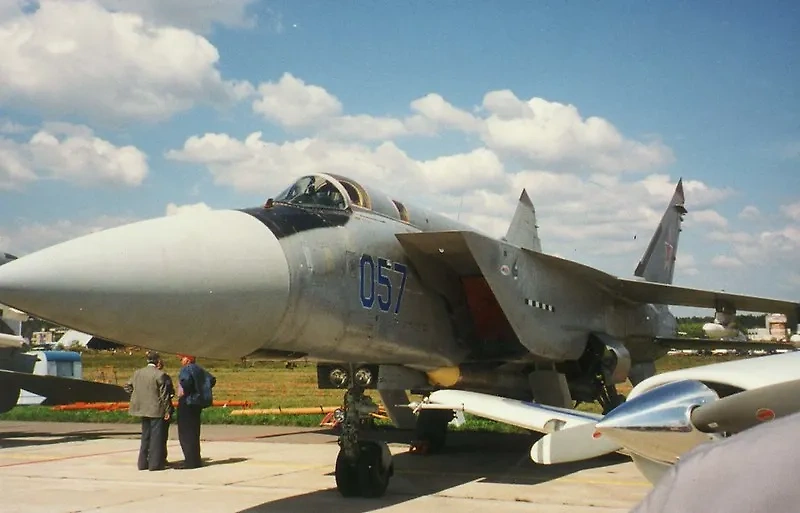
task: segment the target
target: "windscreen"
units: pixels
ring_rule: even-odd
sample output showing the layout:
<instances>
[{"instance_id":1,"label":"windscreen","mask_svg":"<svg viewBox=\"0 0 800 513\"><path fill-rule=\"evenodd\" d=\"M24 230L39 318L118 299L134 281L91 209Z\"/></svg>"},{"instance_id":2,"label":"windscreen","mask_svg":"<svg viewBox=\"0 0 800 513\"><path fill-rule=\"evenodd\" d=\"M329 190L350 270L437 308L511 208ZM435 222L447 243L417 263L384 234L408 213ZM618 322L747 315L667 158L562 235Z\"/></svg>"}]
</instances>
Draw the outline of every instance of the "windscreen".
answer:
<instances>
[{"instance_id":1,"label":"windscreen","mask_svg":"<svg viewBox=\"0 0 800 513\"><path fill-rule=\"evenodd\" d=\"M301 178L286 190L276 197L274 201L298 205L330 208L343 209L347 208L347 202L337 187L331 181L319 176L306 176Z\"/></svg>"}]
</instances>

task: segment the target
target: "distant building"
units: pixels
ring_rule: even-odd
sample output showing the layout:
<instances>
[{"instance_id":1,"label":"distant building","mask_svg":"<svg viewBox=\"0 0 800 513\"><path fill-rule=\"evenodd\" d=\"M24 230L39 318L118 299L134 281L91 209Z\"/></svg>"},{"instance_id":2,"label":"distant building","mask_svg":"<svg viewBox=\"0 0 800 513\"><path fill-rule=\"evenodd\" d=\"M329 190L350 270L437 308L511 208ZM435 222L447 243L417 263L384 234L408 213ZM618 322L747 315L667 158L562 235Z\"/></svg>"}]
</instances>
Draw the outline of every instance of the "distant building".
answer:
<instances>
[{"instance_id":1,"label":"distant building","mask_svg":"<svg viewBox=\"0 0 800 513\"><path fill-rule=\"evenodd\" d=\"M765 315L765 323L770 335L779 341L786 341L788 338L787 319L786 315L774 313Z\"/></svg>"},{"instance_id":2,"label":"distant building","mask_svg":"<svg viewBox=\"0 0 800 513\"><path fill-rule=\"evenodd\" d=\"M785 342L789 340L789 331L787 327L787 317L783 314L774 313L765 315L765 328L755 328L747 330L747 339L754 341L764 341Z\"/></svg>"},{"instance_id":3,"label":"distant building","mask_svg":"<svg viewBox=\"0 0 800 513\"><path fill-rule=\"evenodd\" d=\"M40 331L32 334L31 340L31 344L35 346L39 346L48 345L53 343L53 331Z\"/></svg>"}]
</instances>

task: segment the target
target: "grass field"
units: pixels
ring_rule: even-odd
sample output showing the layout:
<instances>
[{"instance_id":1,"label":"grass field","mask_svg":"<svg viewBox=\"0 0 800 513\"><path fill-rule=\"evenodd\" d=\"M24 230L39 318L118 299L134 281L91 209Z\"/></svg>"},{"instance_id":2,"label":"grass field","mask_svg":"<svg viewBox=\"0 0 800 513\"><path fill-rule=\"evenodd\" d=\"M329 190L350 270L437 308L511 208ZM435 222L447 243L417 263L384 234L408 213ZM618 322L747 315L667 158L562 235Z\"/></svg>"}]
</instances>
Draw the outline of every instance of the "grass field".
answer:
<instances>
[{"instance_id":1,"label":"grass field","mask_svg":"<svg viewBox=\"0 0 800 513\"><path fill-rule=\"evenodd\" d=\"M215 400L236 400L252 402L254 408L321 406L338 406L342 403L343 390L318 390L316 384L316 367L313 363L297 362L293 369L276 362L242 362L214 360L197 361L217 377L217 384L214 390ZM83 378L124 385L135 370L144 364L143 352L123 353L84 351L83 356ZM124 411L54 411L50 407L36 406L16 407L0 416L0 420L31 420L81 422L136 422ZM218 424L245 424L319 426L322 415L231 415L229 408L213 407L203 411L203 422ZM734 359L734 356L670 356L656 362L658 372L690 367ZM518 431L514 428L481 419L467 417L467 422L461 429L503 431ZM176 380L179 367L178 358L165 360L165 370ZM581 410L600 411L596 405L582 405ZM626 394L631 390L627 382L619 387L621 393ZM378 393L370 392L374 399L379 402Z\"/></svg>"}]
</instances>

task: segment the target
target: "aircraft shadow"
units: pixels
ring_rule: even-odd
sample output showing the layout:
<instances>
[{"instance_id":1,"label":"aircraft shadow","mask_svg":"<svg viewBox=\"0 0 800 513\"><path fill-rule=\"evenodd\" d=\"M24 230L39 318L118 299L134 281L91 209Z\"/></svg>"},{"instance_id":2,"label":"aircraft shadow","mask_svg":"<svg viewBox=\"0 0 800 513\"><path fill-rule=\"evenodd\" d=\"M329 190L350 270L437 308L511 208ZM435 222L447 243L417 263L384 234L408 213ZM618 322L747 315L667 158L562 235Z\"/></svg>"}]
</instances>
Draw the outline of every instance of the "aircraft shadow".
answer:
<instances>
[{"instance_id":1,"label":"aircraft shadow","mask_svg":"<svg viewBox=\"0 0 800 513\"><path fill-rule=\"evenodd\" d=\"M303 430L286 432L255 436L254 438L262 440L269 439L277 438L288 437L299 435L303 436L310 435L338 435L338 432L330 428L321 428L317 430Z\"/></svg>"},{"instance_id":2,"label":"aircraft shadow","mask_svg":"<svg viewBox=\"0 0 800 513\"><path fill-rule=\"evenodd\" d=\"M274 513L318 510L322 508L340 513L363 513L410 501L417 498L438 493L467 483L477 481L490 483L535 485L565 476L581 470L618 464L630 460L624 456L612 455L580 462L558 465L539 465L530 460L529 451L537 436L498 433L450 432L448 436L447 450L435 455L422 455L405 452L394 455L395 472L385 496L378 499L343 499L335 488L316 491L265 503L242 510L241 513ZM386 430L373 438L394 442L407 442L411 433L398 430ZM333 461L331 461L331 471L328 475L333 476Z\"/></svg>"},{"instance_id":3,"label":"aircraft shadow","mask_svg":"<svg viewBox=\"0 0 800 513\"><path fill-rule=\"evenodd\" d=\"M231 458L219 459L219 460L203 458L203 466L205 467L221 465L240 463L248 461L251 458L237 457L229 457Z\"/></svg>"},{"instance_id":4,"label":"aircraft shadow","mask_svg":"<svg viewBox=\"0 0 800 513\"><path fill-rule=\"evenodd\" d=\"M231 458L220 459L202 458L203 468L220 465L240 463L248 461L251 458L237 457L229 457ZM183 470L184 460L176 460L178 461L168 463L167 468L178 470Z\"/></svg>"},{"instance_id":5,"label":"aircraft shadow","mask_svg":"<svg viewBox=\"0 0 800 513\"><path fill-rule=\"evenodd\" d=\"M141 430L137 429L130 431L123 431L89 430L55 434L32 432L23 432L21 431L0 433L0 449L48 445L95 440L123 435L128 436L140 436Z\"/></svg>"}]
</instances>

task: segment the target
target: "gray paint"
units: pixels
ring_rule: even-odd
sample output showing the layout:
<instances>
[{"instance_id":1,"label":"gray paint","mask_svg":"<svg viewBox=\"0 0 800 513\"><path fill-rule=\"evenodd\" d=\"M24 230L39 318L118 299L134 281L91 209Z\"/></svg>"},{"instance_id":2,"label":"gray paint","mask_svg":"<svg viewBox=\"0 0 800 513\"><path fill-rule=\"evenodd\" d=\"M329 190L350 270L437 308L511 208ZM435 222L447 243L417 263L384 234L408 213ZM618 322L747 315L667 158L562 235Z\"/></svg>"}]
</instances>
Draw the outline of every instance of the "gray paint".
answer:
<instances>
[{"instance_id":1,"label":"gray paint","mask_svg":"<svg viewBox=\"0 0 800 513\"><path fill-rule=\"evenodd\" d=\"M789 512L797 510L797 505L800 501L800 490L795 481L800 470L800 458L796 452L800 444L800 414L795 414L748 430L718 443L702 445L684 456L678 464L672 467L640 504L633 508L630 513L704 513L709 512L746 513Z\"/></svg>"},{"instance_id":2,"label":"gray paint","mask_svg":"<svg viewBox=\"0 0 800 513\"><path fill-rule=\"evenodd\" d=\"M648 302L695 301L698 291L636 280L622 280L587 266L542 253L532 204L524 193L505 241L489 238L456 221L351 181L347 187L329 175L320 175L336 187L346 200L362 194L361 205L346 204L353 214L343 226L307 230L278 239L254 217L239 211L218 211L145 221L89 235L30 255L0 267L0 297L17 308L106 339L171 352L193 353L199 356L232 358L262 354L306 354L310 359L400 365L423 370L472 362L513 365L506 370L527 372L522 363L573 361L580 357L592 332L626 343L633 362L650 360L664 351L653 338L674 334L675 320L666 308ZM360 262L363 255L408 267L402 306L382 313L376 304L366 309L360 300ZM461 279L472 277L485 278L511 329L499 340L483 340L477 333ZM640 266L645 278L671 280L671 269L664 248L664 232L676 248L682 213L680 185ZM387 272L395 297L401 284L401 274ZM667 267L668 277L647 271ZM705 293L703 304L716 299L715 293ZM738 302L740 295L725 297Z\"/></svg>"}]
</instances>

